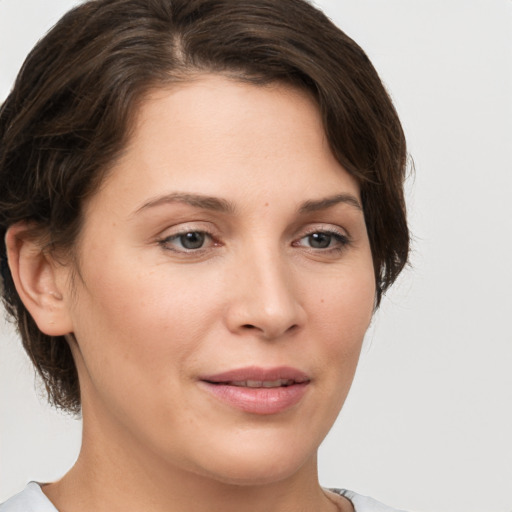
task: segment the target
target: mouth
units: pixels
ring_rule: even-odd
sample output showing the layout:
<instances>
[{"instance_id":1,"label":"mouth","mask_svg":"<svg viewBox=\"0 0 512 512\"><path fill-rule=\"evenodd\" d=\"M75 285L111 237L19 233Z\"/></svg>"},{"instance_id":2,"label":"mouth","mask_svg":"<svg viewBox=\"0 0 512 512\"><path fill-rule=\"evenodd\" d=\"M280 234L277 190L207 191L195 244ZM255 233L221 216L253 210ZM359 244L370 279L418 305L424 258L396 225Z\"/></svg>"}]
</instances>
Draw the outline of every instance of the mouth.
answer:
<instances>
[{"instance_id":1,"label":"mouth","mask_svg":"<svg viewBox=\"0 0 512 512\"><path fill-rule=\"evenodd\" d=\"M298 404L305 395L311 380L305 372L289 367L282 367L267 369L255 367L248 367L234 370L214 375L202 377L199 382L205 390L228 406L247 413L263 415L277 414L289 409Z\"/></svg>"},{"instance_id":2,"label":"mouth","mask_svg":"<svg viewBox=\"0 0 512 512\"><path fill-rule=\"evenodd\" d=\"M239 387L256 388L270 388L285 387L298 383L294 380L290 379L278 379L271 381L263 381L249 380L237 381L215 382L210 382L213 384L221 384Z\"/></svg>"}]
</instances>

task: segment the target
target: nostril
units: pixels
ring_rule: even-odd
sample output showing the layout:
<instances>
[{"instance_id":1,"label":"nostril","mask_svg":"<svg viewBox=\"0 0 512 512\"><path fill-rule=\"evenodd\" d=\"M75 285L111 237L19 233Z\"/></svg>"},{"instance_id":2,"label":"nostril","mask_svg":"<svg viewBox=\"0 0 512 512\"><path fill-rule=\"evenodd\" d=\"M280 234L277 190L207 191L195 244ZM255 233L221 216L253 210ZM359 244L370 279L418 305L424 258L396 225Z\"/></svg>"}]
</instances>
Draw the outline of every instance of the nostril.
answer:
<instances>
[{"instance_id":1,"label":"nostril","mask_svg":"<svg viewBox=\"0 0 512 512\"><path fill-rule=\"evenodd\" d=\"M295 331L299 328L298 324L294 324L290 326L286 331L288 333L294 332Z\"/></svg>"},{"instance_id":2,"label":"nostril","mask_svg":"<svg viewBox=\"0 0 512 512\"><path fill-rule=\"evenodd\" d=\"M269 332L272 330L268 330L264 328L261 328L255 325L251 324L244 324L240 327L245 330L257 330L262 332L265 336L273 337L277 334ZM293 324L283 331L282 332L280 331L281 334L288 333L295 331L299 327L298 324Z\"/></svg>"}]
</instances>

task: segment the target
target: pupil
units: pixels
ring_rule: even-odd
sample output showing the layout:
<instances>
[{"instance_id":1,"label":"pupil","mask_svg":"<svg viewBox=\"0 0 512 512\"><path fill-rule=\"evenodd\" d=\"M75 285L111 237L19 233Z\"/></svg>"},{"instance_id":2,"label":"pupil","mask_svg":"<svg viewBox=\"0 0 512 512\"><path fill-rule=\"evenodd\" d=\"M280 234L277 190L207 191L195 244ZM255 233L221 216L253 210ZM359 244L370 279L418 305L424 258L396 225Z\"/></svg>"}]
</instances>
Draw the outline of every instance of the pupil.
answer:
<instances>
[{"instance_id":1,"label":"pupil","mask_svg":"<svg viewBox=\"0 0 512 512\"><path fill-rule=\"evenodd\" d=\"M205 236L203 233L195 232L190 232L180 236L181 242L184 248L189 249L197 249L203 246L205 238Z\"/></svg>"},{"instance_id":2,"label":"pupil","mask_svg":"<svg viewBox=\"0 0 512 512\"><path fill-rule=\"evenodd\" d=\"M316 233L309 235L309 240L311 247L320 249L329 247L329 246L331 242L331 235L323 233Z\"/></svg>"}]
</instances>

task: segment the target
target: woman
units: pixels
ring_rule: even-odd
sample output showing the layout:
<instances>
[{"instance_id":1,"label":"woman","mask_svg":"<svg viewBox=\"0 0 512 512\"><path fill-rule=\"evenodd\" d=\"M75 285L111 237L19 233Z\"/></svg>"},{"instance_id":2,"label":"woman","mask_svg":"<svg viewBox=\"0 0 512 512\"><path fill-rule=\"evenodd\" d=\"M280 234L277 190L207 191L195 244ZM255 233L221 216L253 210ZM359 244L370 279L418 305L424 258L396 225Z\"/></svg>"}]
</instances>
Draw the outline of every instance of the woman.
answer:
<instances>
[{"instance_id":1,"label":"woman","mask_svg":"<svg viewBox=\"0 0 512 512\"><path fill-rule=\"evenodd\" d=\"M408 239L403 192L406 151L402 128L388 96L364 52L317 10L303 0L99 0L87 2L67 14L31 53L0 113L1 245L4 303L17 322L26 349L44 381L52 404L83 416L83 444L77 463L58 483L32 485L1 507L0 511L164 510L341 511L390 510L350 491L327 491L318 484L316 452L343 405L353 378L364 334L385 290L391 285L407 261Z\"/></svg>"}]
</instances>

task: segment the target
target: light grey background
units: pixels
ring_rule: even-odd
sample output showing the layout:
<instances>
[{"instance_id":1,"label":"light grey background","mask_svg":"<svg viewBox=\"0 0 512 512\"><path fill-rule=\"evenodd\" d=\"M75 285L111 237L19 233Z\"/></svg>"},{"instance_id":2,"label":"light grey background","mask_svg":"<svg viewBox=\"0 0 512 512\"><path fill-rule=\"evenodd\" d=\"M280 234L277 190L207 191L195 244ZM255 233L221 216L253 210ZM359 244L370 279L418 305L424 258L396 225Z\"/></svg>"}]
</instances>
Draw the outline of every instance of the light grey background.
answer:
<instances>
[{"instance_id":1,"label":"light grey background","mask_svg":"<svg viewBox=\"0 0 512 512\"><path fill-rule=\"evenodd\" d=\"M356 380L344 411L320 451L320 472L323 485L348 487L407 510L444 512L512 512L512 297L512 208L510 197L512 190L512 0L321 0L316 3L366 50L392 94L406 131L417 174L408 183L410 218L414 238L412 265L383 303L368 334ZM80 424L49 409L36 395L32 371L11 328L0 326L0 502L23 487L28 480L48 481L57 478L72 464L79 448ZM21 62L36 41L74 2L70 0L0 0L0 101L5 98Z\"/></svg>"}]
</instances>

